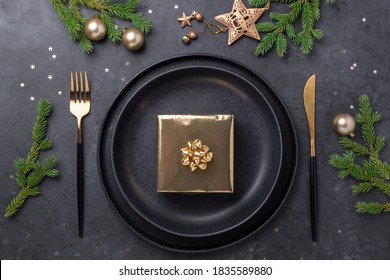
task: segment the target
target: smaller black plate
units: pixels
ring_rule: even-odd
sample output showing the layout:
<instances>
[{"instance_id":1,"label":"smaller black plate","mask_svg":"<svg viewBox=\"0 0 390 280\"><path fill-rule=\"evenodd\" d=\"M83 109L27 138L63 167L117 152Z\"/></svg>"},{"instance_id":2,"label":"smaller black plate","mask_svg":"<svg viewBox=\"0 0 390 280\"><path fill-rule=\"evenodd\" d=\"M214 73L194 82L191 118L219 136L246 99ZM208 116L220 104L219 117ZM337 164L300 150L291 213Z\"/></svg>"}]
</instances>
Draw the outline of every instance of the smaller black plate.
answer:
<instances>
[{"instance_id":1,"label":"smaller black plate","mask_svg":"<svg viewBox=\"0 0 390 280\"><path fill-rule=\"evenodd\" d=\"M221 58L206 56L185 56L167 60L150 67L129 82L120 92L108 111L101 133L99 145L99 164L102 181L108 196L119 213L135 232L149 241L165 248L184 251L196 251L213 249L231 244L247 236L263 225L278 209L290 188L295 172L297 160L297 143L294 129L288 114L280 100L265 82L245 67ZM156 193L157 156L157 114L235 114L235 194L204 194L198 195Z\"/></svg>"}]
</instances>

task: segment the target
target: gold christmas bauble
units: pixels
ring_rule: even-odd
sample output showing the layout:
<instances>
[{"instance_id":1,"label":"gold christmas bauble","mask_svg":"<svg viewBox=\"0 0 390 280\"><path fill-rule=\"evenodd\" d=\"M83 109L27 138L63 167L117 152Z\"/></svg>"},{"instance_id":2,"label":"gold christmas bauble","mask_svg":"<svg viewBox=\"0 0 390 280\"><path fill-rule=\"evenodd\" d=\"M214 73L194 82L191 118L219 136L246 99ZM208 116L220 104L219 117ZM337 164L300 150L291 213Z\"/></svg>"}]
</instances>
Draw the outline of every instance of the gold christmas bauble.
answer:
<instances>
[{"instance_id":1,"label":"gold christmas bauble","mask_svg":"<svg viewBox=\"0 0 390 280\"><path fill-rule=\"evenodd\" d=\"M130 28L128 29L124 29L122 35L122 42L125 47L129 50L132 51L136 51L142 48L144 44L144 35L141 31L136 28Z\"/></svg>"},{"instance_id":2,"label":"gold christmas bauble","mask_svg":"<svg viewBox=\"0 0 390 280\"><path fill-rule=\"evenodd\" d=\"M87 21L84 26L84 31L86 35L90 40L94 41L98 41L104 38L107 32L107 29L100 17L97 15Z\"/></svg>"},{"instance_id":3,"label":"gold christmas bauble","mask_svg":"<svg viewBox=\"0 0 390 280\"><path fill-rule=\"evenodd\" d=\"M190 42L190 37L188 35L184 35L182 38L182 42L185 44L189 44Z\"/></svg>"},{"instance_id":4,"label":"gold christmas bauble","mask_svg":"<svg viewBox=\"0 0 390 280\"><path fill-rule=\"evenodd\" d=\"M195 40L197 37L197 33L193 31L191 31L188 33L188 37L192 40Z\"/></svg>"},{"instance_id":5,"label":"gold christmas bauble","mask_svg":"<svg viewBox=\"0 0 390 280\"><path fill-rule=\"evenodd\" d=\"M353 116L348 113L342 113L337 115L336 115L333 121L333 128L335 132L342 136L348 136L348 135L352 137L355 135L354 131L356 127L356 122Z\"/></svg>"}]
</instances>

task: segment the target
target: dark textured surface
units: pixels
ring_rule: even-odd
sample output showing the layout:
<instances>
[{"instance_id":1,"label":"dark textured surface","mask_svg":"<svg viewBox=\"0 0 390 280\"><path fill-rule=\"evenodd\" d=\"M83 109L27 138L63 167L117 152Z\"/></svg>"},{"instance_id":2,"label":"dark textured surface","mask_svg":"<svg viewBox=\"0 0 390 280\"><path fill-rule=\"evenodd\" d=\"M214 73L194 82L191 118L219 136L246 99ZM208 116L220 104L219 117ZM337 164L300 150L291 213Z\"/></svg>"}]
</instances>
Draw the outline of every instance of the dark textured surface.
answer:
<instances>
[{"instance_id":1,"label":"dark textured surface","mask_svg":"<svg viewBox=\"0 0 390 280\"><path fill-rule=\"evenodd\" d=\"M389 74L390 58L387 54L390 37L388 16L390 7L387 0L372 1L352 0L341 1L335 6L323 5L322 19L318 26L324 30L326 38L317 44L311 56L303 56L296 47L291 46L287 58L279 59L274 52L262 58L256 58L252 52L258 42L244 37L228 48L226 34L215 36L205 32L189 46L183 46L179 39L186 31L180 29L176 19L184 11L201 10L207 19L230 10L232 1L171 1L143 0L140 8L153 20L154 30L146 39L146 46L142 53L129 53L120 45L114 46L108 41L97 44L94 55L81 54L77 45L69 40L65 29L48 1L17 1L0 1L1 98L0 123L1 158L0 163L0 208L3 209L18 190L14 178L12 160L28 152L36 102L39 97L47 96L53 101L54 109L49 125L49 133L56 145L53 150L59 155L60 178L47 180L42 184L43 194L28 201L19 215L12 219L0 218L0 258L5 259L159 259L205 258L251 259L390 259L388 215L361 216L354 213L353 204L360 199L386 200L379 192L354 198L349 189L350 181L338 181L335 170L327 165L328 154L341 151L337 143L338 138L331 130L331 120L336 113L355 110L350 105L356 106L359 94L367 93L371 96L375 107L383 113L383 119L377 129L388 137L389 115L388 109L390 87L386 79ZM99 129L108 106L124 83L143 68L159 60L179 54L200 53L218 54L238 60L252 68L272 85L285 103L295 122L300 145L300 162L294 187L281 211L264 229L242 242L226 249L204 254L181 254L165 251L147 243L132 233L118 217L106 198L99 182L96 164L96 148ZM84 121L86 182L85 237L81 240L77 237L75 120L68 111L68 74L70 69L85 69L90 72L93 91L93 106L91 115ZM302 89L307 78L314 73L318 73L317 86L317 135L319 206L319 241L316 245L310 241L308 188L309 172L309 141L302 101ZM390 160L388 146L383 153L385 159ZM54 51L47 51L50 45ZM349 69L356 62L356 67Z\"/></svg>"}]
</instances>

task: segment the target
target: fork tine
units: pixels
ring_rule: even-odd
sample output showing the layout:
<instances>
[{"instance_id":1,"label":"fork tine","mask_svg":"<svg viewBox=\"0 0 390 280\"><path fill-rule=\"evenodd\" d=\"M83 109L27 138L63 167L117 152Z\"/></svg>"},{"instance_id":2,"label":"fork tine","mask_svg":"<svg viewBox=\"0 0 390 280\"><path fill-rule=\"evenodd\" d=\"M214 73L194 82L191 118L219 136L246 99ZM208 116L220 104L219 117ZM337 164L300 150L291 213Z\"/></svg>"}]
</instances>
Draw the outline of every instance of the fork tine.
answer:
<instances>
[{"instance_id":1,"label":"fork tine","mask_svg":"<svg viewBox=\"0 0 390 280\"><path fill-rule=\"evenodd\" d=\"M70 81L70 100L74 101L75 103L75 97L74 84L73 77L73 73L71 70Z\"/></svg>"},{"instance_id":2,"label":"fork tine","mask_svg":"<svg viewBox=\"0 0 390 280\"><path fill-rule=\"evenodd\" d=\"M82 73L83 72L79 71L80 75L80 102L85 102L85 98L84 89L83 82Z\"/></svg>"},{"instance_id":3,"label":"fork tine","mask_svg":"<svg viewBox=\"0 0 390 280\"><path fill-rule=\"evenodd\" d=\"M88 80L87 73L88 72L84 71L85 79L84 78L85 82L85 86L86 100L89 101L90 101L90 92Z\"/></svg>"},{"instance_id":4,"label":"fork tine","mask_svg":"<svg viewBox=\"0 0 390 280\"><path fill-rule=\"evenodd\" d=\"M75 81L76 91L76 102L80 102L80 94L79 89L78 74L76 70L75 73L75 79L76 83Z\"/></svg>"}]
</instances>

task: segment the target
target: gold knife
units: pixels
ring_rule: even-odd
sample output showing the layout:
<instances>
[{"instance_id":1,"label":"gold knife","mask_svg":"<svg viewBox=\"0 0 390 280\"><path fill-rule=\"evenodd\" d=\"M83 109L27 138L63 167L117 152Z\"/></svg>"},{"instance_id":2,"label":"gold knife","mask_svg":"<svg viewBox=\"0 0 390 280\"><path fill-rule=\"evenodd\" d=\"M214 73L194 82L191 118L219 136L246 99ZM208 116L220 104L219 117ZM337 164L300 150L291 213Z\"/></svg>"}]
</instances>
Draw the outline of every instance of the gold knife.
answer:
<instances>
[{"instance_id":1,"label":"gold knife","mask_svg":"<svg viewBox=\"0 0 390 280\"><path fill-rule=\"evenodd\" d=\"M312 240L316 242L316 235L317 231L316 227L317 223L317 183L316 160L315 137L315 90L316 76L312 75L306 83L303 94L304 104L306 112L310 134L310 197L310 202L311 224L311 230Z\"/></svg>"}]
</instances>

